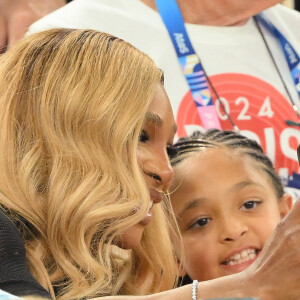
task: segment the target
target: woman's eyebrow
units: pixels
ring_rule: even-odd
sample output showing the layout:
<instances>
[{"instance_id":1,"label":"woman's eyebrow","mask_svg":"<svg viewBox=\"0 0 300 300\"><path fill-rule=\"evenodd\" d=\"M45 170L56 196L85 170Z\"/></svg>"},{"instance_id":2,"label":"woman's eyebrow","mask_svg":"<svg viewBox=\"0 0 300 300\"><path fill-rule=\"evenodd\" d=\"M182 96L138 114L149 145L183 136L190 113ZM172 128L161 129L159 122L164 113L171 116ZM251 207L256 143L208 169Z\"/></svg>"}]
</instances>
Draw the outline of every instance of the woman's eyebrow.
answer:
<instances>
[{"instance_id":1,"label":"woman's eyebrow","mask_svg":"<svg viewBox=\"0 0 300 300\"><path fill-rule=\"evenodd\" d=\"M162 118L157 114L151 112L147 112L145 118L147 122L153 123L153 124L158 126L160 127L162 126L164 122Z\"/></svg>"},{"instance_id":2,"label":"woman's eyebrow","mask_svg":"<svg viewBox=\"0 0 300 300\"><path fill-rule=\"evenodd\" d=\"M146 115L145 119L147 123L148 122L151 123L159 127L161 127L163 125L164 121L159 115L151 112L147 112ZM177 131L177 126L175 123L172 127L172 128L175 134Z\"/></svg>"}]
</instances>

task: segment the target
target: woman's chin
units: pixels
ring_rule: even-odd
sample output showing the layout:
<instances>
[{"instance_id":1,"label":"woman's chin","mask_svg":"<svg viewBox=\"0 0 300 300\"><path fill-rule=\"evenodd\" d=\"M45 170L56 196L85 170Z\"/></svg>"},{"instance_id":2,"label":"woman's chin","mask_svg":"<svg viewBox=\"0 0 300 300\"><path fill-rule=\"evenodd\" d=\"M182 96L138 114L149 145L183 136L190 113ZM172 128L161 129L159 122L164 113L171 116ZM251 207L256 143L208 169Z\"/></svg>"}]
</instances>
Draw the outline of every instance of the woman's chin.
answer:
<instances>
[{"instance_id":1,"label":"woman's chin","mask_svg":"<svg viewBox=\"0 0 300 300\"><path fill-rule=\"evenodd\" d=\"M140 224L135 224L137 225L132 226L122 233L121 238L121 247L124 249L133 249L139 246L141 242L143 232L145 228L146 227Z\"/></svg>"}]
</instances>

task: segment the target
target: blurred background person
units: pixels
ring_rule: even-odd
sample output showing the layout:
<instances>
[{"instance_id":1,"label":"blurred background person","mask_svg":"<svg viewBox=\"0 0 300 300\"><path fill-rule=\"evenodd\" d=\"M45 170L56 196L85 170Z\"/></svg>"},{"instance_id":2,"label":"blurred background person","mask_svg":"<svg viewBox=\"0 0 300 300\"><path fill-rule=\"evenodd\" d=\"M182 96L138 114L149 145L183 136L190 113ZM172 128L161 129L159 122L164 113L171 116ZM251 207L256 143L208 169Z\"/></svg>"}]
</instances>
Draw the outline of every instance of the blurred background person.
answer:
<instances>
[{"instance_id":1,"label":"blurred background person","mask_svg":"<svg viewBox=\"0 0 300 300\"><path fill-rule=\"evenodd\" d=\"M23 37L32 23L51 12L66 4L66 0L0 0L0 53L5 52L6 48L11 46L18 40Z\"/></svg>"}]
</instances>

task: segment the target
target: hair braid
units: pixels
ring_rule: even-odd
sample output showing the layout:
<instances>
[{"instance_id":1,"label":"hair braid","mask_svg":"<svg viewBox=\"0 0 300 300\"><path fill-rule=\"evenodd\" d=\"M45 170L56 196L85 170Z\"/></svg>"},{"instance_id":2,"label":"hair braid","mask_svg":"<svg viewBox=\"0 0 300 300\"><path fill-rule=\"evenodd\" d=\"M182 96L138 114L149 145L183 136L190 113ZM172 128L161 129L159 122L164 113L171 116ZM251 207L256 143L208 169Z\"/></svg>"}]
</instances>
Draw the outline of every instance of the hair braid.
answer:
<instances>
[{"instance_id":1,"label":"hair braid","mask_svg":"<svg viewBox=\"0 0 300 300\"><path fill-rule=\"evenodd\" d=\"M260 145L254 140L249 139L246 137L233 131L224 131L216 129L211 129L204 133L196 131L189 137L180 138L174 146L175 151L171 156L171 162L174 167L183 160L191 155L191 153L202 151L208 148L213 148L222 147L237 150L242 155L247 155L256 161L261 164L263 170L269 177L279 199L283 196L284 192L283 186L280 178L276 172L271 161L264 153Z\"/></svg>"}]
</instances>

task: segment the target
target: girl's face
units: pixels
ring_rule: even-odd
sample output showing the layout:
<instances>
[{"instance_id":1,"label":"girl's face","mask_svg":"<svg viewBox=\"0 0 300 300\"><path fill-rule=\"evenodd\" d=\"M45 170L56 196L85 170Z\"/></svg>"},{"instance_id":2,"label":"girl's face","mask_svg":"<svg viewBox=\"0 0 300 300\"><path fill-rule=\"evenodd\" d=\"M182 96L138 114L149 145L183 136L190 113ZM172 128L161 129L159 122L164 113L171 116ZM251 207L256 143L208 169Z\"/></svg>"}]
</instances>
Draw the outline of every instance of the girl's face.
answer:
<instances>
[{"instance_id":1,"label":"girl's face","mask_svg":"<svg viewBox=\"0 0 300 300\"><path fill-rule=\"evenodd\" d=\"M173 178L173 170L169 160L168 152L171 151L173 143L174 136L176 132L176 125L170 103L166 93L162 85L160 83L157 87L156 92L147 112L145 124L140 136L140 141L138 151L138 160L141 167L148 187L151 200L150 208L147 214L139 223L131 227L122 234L122 243L124 248L134 248L139 244L145 227L152 219L151 207L163 200L163 193L168 191L170 185Z\"/></svg>"},{"instance_id":2,"label":"girl's face","mask_svg":"<svg viewBox=\"0 0 300 300\"><path fill-rule=\"evenodd\" d=\"M278 200L275 191L267 174L261 169L260 165L249 157L236 154L224 149L213 148L192 155L175 166L175 176L171 191L172 204L183 236L186 258L182 263L181 275L188 274L191 278L203 281L235 273L242 271L255 261L262 249L267 239L283 216L288 212L291 206L291 197L287 195Z\"/></svg>"}]
</instances>

